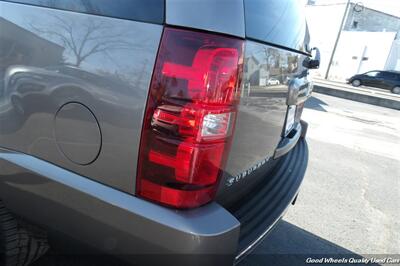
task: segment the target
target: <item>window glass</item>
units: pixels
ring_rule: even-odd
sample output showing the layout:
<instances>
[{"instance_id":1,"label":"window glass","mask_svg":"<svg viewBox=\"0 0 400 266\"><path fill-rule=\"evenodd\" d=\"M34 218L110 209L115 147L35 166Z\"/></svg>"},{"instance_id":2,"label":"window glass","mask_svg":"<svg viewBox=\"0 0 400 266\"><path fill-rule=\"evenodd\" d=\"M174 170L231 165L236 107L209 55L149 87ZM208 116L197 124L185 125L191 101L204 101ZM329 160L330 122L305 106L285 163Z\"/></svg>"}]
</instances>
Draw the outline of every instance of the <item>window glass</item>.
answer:
<instances>
[{"instance_id":1,"label":"window glass","mask_svg":"<svg viewBox=\"0 0 400 266\"><path fill-rule=\"evenodd\" d=\"M365 73L365 75L369 76L370 77L375 77L379 76L379 72L377 71L373 71Z\"/></svg>"},{"instance_id":2,"label":"window glass","mask_svg":"<svg viewBox=\"0 0 400 266\"><path fill-rule=\"evenodd\" d=\"M395 73L385 72L384 71L384 76L386 79L395 80L396 78L396 74Z\"/></svg>"},{"instance_id":3,"label":"window glass","mask_svg":"<svg viewBox=\"0 0 400 266\"><path fill-rule=\"evenodd\" d=\"M164 19L164 0L86 0L6 0L8 1L35 5L78 12L114 17L118 18L134 20L157 23L163 23Z\"/></svg>"},{"instance_id":4,"label":"window glass","mask_svg":"<svg viewBox=\"0 0 400 266\"><path fill-rule=\"evenodd\" d=\"M309 35L307 26L302 5L302 1L294 0L245 0L245 14L246 36L253 39L263 41L267 43L273 44L305 52L307 49L306 45L309 43Z\"/></svg>"}]
</instances>

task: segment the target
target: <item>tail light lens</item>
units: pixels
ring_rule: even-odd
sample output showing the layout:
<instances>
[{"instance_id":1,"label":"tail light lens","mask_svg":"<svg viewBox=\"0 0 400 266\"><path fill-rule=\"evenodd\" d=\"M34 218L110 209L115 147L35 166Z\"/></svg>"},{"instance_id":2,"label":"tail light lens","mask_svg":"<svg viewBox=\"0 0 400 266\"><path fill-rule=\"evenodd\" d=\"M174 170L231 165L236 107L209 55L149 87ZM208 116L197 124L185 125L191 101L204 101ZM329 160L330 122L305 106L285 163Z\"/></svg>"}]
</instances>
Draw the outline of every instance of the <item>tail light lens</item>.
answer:
<instances>
[{"instance_id":1,"label":"tail light lens","mask_svg":"<svg viewBox=\"0 0 400 266\"><path fill-rule=\"evenodd\" d=\"M226 163L235 123L239 98L239 90L242 61L243 45L243 40L221 36L178 29L165 28L151 84L145 115L141 138L136 191L139 196L162 204L179 208L190 208L202 205L213 199Z\"/></svg>"}]
</instances>

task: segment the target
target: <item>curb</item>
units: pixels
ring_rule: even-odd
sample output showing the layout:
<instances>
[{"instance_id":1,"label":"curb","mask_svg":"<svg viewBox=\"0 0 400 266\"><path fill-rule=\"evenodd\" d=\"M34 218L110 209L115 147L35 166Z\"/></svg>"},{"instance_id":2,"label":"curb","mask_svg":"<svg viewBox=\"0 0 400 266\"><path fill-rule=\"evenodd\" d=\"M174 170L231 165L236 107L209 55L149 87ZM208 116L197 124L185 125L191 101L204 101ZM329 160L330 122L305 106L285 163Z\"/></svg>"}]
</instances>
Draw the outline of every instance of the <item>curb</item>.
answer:
<instances>
[{"instance_id":1,"label":"curb","mask_svg":"<svg viewBox=\"0 0 400 266\"><path fill-rule=\"evenodd\" d=\"M328 95L360 102L379 106L393 109L400 110L400 100L389 99L384 97L380 97L375 95L367 95L369 94L355 92L348 90L332 88L321 84L314 83L313 91L316 92Z\"/></svg>"}]
</instances>

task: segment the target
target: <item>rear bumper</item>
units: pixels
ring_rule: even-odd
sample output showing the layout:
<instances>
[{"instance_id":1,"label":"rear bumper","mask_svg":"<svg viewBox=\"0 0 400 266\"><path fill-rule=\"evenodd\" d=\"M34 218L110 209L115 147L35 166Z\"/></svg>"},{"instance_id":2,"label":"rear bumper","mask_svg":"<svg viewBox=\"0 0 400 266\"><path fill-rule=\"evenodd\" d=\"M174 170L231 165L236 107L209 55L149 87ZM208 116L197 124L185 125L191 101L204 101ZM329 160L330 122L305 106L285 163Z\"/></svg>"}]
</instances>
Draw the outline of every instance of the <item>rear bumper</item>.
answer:
<instances>
[{"instance_id":1,"label":"rear bumper","mask_svg":"<svg viewBox=\"0 0 400 266\"><path fill-rule=\"evenodd\" d=\"M304 175L307 158L307 147L302 138L294 149L281 159L272 175L265 178L264 184L247 198L226 209L215 202L197 209L188 211L180 211L162 207L72 173L61 168L27 155L0 149L0 196L8 208L18 215L43 227L58 231L104 252L126 258L136 263L143 259L150 266L149 259L153 264L196 265L230 265L241 258L259 243L271 228L281 217L296 195Z\"/></svg>"},{"instance_id":2,"label":"rear bumper","mask_svg":"<svg viewBox=\"0 0 400 266\"><path fill-rule=\"evenodd\" d=\"M262 181L262 183L255 187L253 191L248 192L248 196L227 209L238 219L241 224L238 253L236 257L236 261L240 260L260 243L282 217L291 203L295 200L306 171L308 160L308 148L305 139L300 138L296 146L280 160L270 175Z\"/></svg>"},{"instance_id":3,"label":"rear bumper","mask_svg":"<svg viewBox=\"0 0 400 266\"><path fill-rule=\"evenodd\" d=\"M33 223L40 225L53 231L57 231L101 251L129 260L135 263L145 260L147 265L170 265L232 265L237 248L240 225L236 218L218 204L212 203L200 208L188 211L180 211L162 207L101 184L30 156L0 149L0 197L11 211Z\"/></svg>"}]
</instances>

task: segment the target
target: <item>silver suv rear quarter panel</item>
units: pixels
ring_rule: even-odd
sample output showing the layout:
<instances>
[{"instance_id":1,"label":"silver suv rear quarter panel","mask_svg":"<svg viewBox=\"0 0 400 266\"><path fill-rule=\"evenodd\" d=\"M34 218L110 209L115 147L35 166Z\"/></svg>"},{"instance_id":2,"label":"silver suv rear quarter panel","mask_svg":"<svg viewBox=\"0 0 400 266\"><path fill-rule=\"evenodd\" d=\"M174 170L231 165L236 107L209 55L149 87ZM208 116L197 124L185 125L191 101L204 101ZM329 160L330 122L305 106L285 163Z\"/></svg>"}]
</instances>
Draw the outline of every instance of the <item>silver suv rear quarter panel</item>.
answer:
<instances>
[{"instance_id":1,"label":"silver suv rear quarter panel","mask_svg":"<svg viewBox=\"0 0 400 266\"><path fill-rule=\"evenodd\" d=\"M138 150L144 110L151 76L162 32L162 25L138 22L5 2L0 2L0 25L1 55L5 55L0 64L0 146L35 156L97 181L130 193L134 193ZM85 105L97 119L101 133L101 150L96 160L88 165L80 165L72 162L60 150L56 142L54 121L57 110L67 102L79 102ZM91 126L86 120L71 123L70 132L63 132L65 140L79 129L84 133ZM69 143L77 153L85 153L85 143Z\"/></svg>"},{"instance_id":2,"label":"silver suv rear quarter panel","mask_svg":"<svg viewBox=\"0 0 400 266\"><path fill-rule=\"evenodd\" d=\"M239 222L226 210L216 203L211 203L198 209L181 211L166 208L141 199L73 173L52 164L25 154L5 150L0 148L0 194L7 207L12 209L14 213L48 229L54 230L104 252L128 259L129 262L144 265L232 265L237 247L239 232ZM144 259L145 263L138 263L138 259Z\"/></svg>"}]
</instances>

